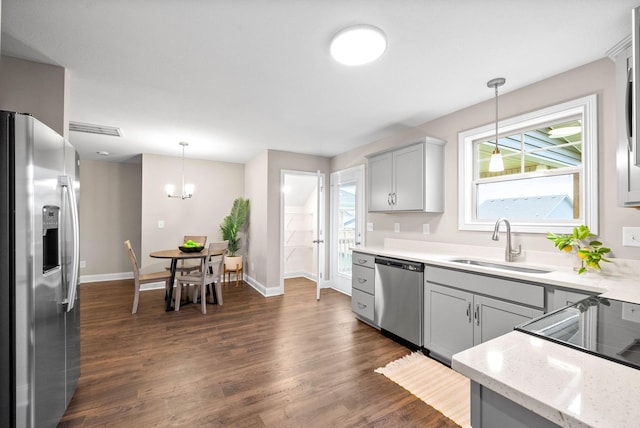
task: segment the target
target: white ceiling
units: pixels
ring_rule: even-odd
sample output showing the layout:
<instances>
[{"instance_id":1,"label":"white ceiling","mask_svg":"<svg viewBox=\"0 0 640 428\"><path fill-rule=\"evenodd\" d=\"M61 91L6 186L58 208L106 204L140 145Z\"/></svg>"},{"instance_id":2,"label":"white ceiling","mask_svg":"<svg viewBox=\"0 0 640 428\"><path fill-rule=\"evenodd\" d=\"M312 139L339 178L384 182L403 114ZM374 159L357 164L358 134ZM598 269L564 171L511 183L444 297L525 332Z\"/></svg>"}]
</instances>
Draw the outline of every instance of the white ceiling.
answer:
<instances>
[{"instance_id":1,"label":"white ceiling","mask_svg":"<svg viewBox=\"0 0 640 428\"><path fill-rule=\"evenodd\" d=\"M485 83L493 77L507 78L502 94L606 56L606 51L630 33L630 12L639 0L303 0L109 0L2 0L2 54L63 66L71 72L70 121L121 127L124 139L72 132L69 137L84 159L97 159L96 151L108 151L116 161L141 153L181 156L180 140L188 142L187 157L239 162L246 162L268 148L330 157L487 99L495 94ZM388 48L382 59L361 68L340 66L328 56L330 37L346 26L363 23L378 26L388 35Z\"/></svg>"}]
</instances>

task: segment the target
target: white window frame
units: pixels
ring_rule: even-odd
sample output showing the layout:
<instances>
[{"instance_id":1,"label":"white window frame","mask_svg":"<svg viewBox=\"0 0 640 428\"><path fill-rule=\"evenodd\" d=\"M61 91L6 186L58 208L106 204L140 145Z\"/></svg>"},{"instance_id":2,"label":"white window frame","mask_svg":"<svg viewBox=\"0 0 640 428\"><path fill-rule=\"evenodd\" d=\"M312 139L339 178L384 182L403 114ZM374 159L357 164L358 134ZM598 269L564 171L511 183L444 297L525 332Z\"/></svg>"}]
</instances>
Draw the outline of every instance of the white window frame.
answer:
<instances>
[{"instance_id":1,"label":"white window frame","mask_svg":"<svg viewBox=\"0 0 640 428\"><path fill-rule=\"evenodd\" d=\"M587 96L521 115L499 121L498 135L504 135L527 128L531 128L578 114L582 116L583 136L582 174L580 174L580 188L583 189L580 200L580 212L582 217L569 222L547 221L541 222L529 221L525 222L514 219L511 223L512 230L516 232L533 233L545 233L552 231L559 233L570 233L575 225L586 224L594 234L598 234L598 129L597 96L593 94ZM480 221L474 217L476 209L476 188L474 183L477 166L474 161L474 141L495 138L495 122L458 133L458 230L492 231L496 221ZM558 171L551 170L508 176L517 179L558 174Z\"/></svg>"}]
</instances>

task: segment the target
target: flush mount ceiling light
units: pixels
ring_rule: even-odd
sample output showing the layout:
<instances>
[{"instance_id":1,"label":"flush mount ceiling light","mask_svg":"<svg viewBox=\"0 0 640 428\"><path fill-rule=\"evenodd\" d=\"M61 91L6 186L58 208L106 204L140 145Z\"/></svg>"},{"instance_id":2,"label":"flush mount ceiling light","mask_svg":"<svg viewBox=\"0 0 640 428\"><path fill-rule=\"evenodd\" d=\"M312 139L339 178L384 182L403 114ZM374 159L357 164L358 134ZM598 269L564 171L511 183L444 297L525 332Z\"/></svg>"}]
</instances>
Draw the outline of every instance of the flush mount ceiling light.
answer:
<instances>
[{"instance_id":1,"label":"flush mount ceiling light","mask_svg":"<svg viewBox=\"0 0 640 428\"><path fill-rule=\"evenodd\" d=\"M582 131L582 126L567 126L565 127L551 129L548 134L550 138L561 138L570 136L578 134Z\"/></svg>"},{"instance_id":2,"label":"flush mount ceiling light","mask_svg":"<svg viewBox=\"0 0 640 428\"><path fill-rule=\"evenodd\" d=\"M386 37L383 31L376 27L368 25L356 25L358 26L349 27L336 34L333 38L330 47L330 53L335 60L343 65L354 66L367 64L381 57L385 51L387 46Z\"/></svg>"},{"instance_id":3,"label":"flush mount ceiling light","mask_svg":"<svg viewBox=\"0 0 640 428\"><path fill-rule=\"evenodd\" d=\"M489 172L497 172L504 171L504 165L503 161L502 156L498 147L498 87L504 85L507 79L501 78L495 78L487 82L487 86L495 88L495 118L496 116L495 125L495 148L492 154L490 161Z\"/></svg>"},{"instance_id":4,"label":"flush mount ceiling light","mask_svg":"<svg viewBox=\"0 0 640 428\"><path fill-rule=\"evenodd\" d=\"M187 147L189 143L183 142L178 143L182 146L182 186L181 195L172 195L176 187L172 184L166 184L165 188L168 198L181 198L182 200L187 199L192 197L195 189L195 186L192 184L185 184L184 173L184 152L186 145Z\"/></svg>"}]
</instances>

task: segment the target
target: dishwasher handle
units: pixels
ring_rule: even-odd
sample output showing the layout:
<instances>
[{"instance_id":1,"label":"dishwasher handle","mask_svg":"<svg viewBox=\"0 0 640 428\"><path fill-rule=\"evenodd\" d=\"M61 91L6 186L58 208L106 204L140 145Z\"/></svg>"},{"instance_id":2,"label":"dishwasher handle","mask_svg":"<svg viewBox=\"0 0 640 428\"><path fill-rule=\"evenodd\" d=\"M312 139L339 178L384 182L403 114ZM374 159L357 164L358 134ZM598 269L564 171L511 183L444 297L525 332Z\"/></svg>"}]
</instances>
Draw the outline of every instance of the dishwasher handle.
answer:
<instances>
[{"instance_id":1,"label":"dishwasher handle","mask_svg":"<svg viewBox=\"0 0 640 428\"><path fill-rule=\"evenodd\" d=\"M381 265L416 272L424 272L424 264L422 263L390 258L386 257L375 257L375 265Z\"/></svg>"}]
</instances>

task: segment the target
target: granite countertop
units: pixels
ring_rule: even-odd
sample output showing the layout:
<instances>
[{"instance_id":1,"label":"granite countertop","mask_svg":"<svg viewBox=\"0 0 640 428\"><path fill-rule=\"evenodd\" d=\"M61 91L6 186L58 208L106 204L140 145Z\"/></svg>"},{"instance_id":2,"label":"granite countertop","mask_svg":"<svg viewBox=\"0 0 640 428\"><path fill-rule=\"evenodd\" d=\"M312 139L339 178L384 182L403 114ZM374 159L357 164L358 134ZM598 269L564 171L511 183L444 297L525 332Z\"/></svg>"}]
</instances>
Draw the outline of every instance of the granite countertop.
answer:
<instances>
[{"instance_id":1,"label":"granite countertop","mask_svg":"<svg viewBox=\"0 0 640 428\"><path fill-rule=\"evenodd\" d=\"M561 426L568 427L637 427L640 417L640 370L523 333L514 331L454 355L452 361L452 368L476 382L492 390Z\"/></svg>"},{"instance_id":2,"label":"granite countertop","mask_svg":"<svg viewBox=\"0 0 640 428\"><path fill-rule=\"evenodd\" d=\"M514 331L453 355L452 368L478 383L535 412L561 426L570 427L636 427L640 418L640 370L523 333ZM429 264L562 287L575 290L597 293L604 297L632 302L640 304L640 285L637 279L640 274L640 263L636 260L614 259L612 263L603 264L604 272L579 275L571 268L571 260L559 252L539 254L531 252L514 264L526 267L539 267L551 271L544 274L533 274L455 263L452 258L466 258L504 263L503 249L475 247L396 240L391 240L380 247L353 248L355 251L422 262Z\"/></svg>"}]
</instances>

